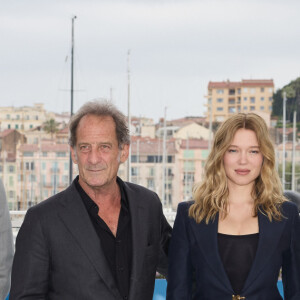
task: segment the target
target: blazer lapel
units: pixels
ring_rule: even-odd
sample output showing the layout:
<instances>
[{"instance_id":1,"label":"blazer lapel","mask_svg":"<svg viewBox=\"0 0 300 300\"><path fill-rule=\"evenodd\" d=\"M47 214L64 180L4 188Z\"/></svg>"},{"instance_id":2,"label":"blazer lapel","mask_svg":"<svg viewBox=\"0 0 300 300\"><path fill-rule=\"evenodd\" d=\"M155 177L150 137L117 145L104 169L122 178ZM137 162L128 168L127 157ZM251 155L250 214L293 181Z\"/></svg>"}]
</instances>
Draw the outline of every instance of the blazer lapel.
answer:
<instances>
[{"instance_id":1,"label":"blazer lapel","mask_svg":"<svg viewBox=\"0 0 300 300\"><path fill-rule=\"evenodd\" d=\"M77 190L74 184L74 182L65 192L66 197L61 202L63 209L59 213L62 221L74 237L78 244L98 273L109 289L114 295L116 299L120 298L120 295L105 256L101 247L101 243L89 218L89 216Z\"/></svg>"},{"instance_id":2,"label":"blazer lapel","mask_svg":"<svg viewBox=\"0 0 300 300\"><path fill-rule=\"evenodd\" d=\"M268 261L268 260L272 255L275 250L281 236L281 234L285 224L285 219L282 219L282 221L274 221L270 222L268 218L260 212L258 213L259 229L259 238L257 250L253 263L243 289L246 290L257 277L264 269L265 265Z\"/></svg>"},{"instance_id":3,"label":"blazer lapel","mask_svg":"<svg viewBox=\"0 0 300 300\"><path fill-rule=\"evenodd\" d=\"M142 271L143 260L145 252L145 248L147 243L147 236L146 234L148 225L143 221L143 217L146 210L143 204L142 197L142 195L140 195L136 192L131 189L125 182L124 187L127 198L129 203L129 207L131 218L132 240L133 247L132 250L132 265L131 274L130 294L134 294L131 289L136 286L135 282L138 280Z\"/></svg>"},{"instance_id":4,"label":"blazer lapel","mask_svg":"<svg viewBox=\"0 0 300 300\"><path fill-rule=\"evenodd\" d=\"M232 294L232 287L225 270L219 254L217 237L218 225L218 219L219 215L217 214L214 221L210 221L209 225L203 222L198 224L192 219L190 219L191 227L198 243L203 256L205 257L208 264L217 277Z\"/></svg>"}]
</instances>

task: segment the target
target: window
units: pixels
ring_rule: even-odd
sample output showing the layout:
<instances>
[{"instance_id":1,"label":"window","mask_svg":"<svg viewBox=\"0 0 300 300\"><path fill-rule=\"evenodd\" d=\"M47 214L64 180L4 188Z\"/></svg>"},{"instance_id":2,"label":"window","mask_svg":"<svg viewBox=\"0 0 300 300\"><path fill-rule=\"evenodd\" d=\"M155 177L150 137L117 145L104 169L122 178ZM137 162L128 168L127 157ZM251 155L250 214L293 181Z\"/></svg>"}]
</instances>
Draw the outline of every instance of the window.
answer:
<instances>
[{"instance_id":1,"label":"window","mask_svg":"<svg viewBox=\"0 0 300 300\"><path fill-rule=\"evenodd\" d=\"M243 92L246 93L248 93L248 88L243 88Z\"/></svg>"},{"instance_id":2,"label":"window","mask_svg":"<svg viewBox=\"0 0 300 300\"><path fill-rule=\"evenodd\" d=\"M23 152L23 156L26 157L30 157L34 156L34 153L30 151L25 151L27 152Z\"/></svg>"},{"instance_id":3,"label":"window","mask_svg":"<svg viewBox=\"0 0 300 300\"><path fill-rule=\"evenodd\" d=\"M49 156L48 155L48 153L46 152L42 152L42 156L45 157Z\"/></svg>"},{"instance_id":4,"label":"window","mask_svg":"<svg viewBox=\"0 0 300 300\"><path fill-rule=\"evenodd\" d=\"M263 92L264 92L264 87L261 87L260 91Z\"/></svg>"},{"instance_id":5,"label":"window","mask_svg":"<svg viewBox=\"0 0 300 300\"><path fill-rule=\"evenodd\" d=\"M26 115L25 119L28 120L30 119L29 115Z\"/></svg>"},{"instance_id":6,"label":"window","mask_svg":"<svg viewBox=\"0 0 300 300\"><path fill-rule=\"evenodd\" d=\"M68 175L64 175L63 174L62 179L63 184L68 184L69 176Z\"/></svg>"},{"instance_id":7,"label":"window","mask_svg":"<svg viewBox=\"0 0 300 300\"><path fill-rule=\"evenodd\" d=\"M235 104L235 99L229 99L229 104L231 105Z\"/></svg>"},{"instance_id":8,"label":"window","mask_svg":"<svg viewBox=\"0 0 300 300\"><path fill-rule=\"evenodd\" d=\"M217 89L217 94L224 94L224 90L222 89Z\"/></svg>"},{"instance_id":9,"label":"window","mask_svg":"<svg viewBox=\"0 0 300 300\"><path fill-rule=\"evenodd\" d=\"M36 180L36 176L33 174L31 174L30 178L30 182L35 182Z\"/></svg>"},{"instance_id":10,"label":"window","mask_svg":"<svg viewBox=\"0 0 300 300\"><path fill-rule=\"evenodd\" d=\"M269 101L272 102L273 100L273 98L271 97L269 97Z\"/></svg>"},{"instance_id":11,"label":"window","mask_svg":"<svg viewBox=\"0 0 300 300\"><path fill-rule=\"evenodd\" d=\"M9 198L14 198L14 191L10 190L9 193Z\"/></svg>"},{"instance_id":12,"label":"window","mask_svg":"<svg viewBox=\"0 0 300 300\"><path fill-rule=\"evenodd\" d=\"M174 162L175 161L174 156L167 156L167 162L170 163Z\"/></svg>"},{"instance_id":13,"label":"window","mask_svg":"<svg viewBox=\"0 0 300 300\"><path fill-rule=\"evenodd\" d=\"M19 125L17 124L15 124L15 129L19 129Z\"/></svg>"},{"instance_id":14,"label":"window","mask_svg":"<svg viewBox=\"0 0 300 300\"><path fill-rule=\"evenodd\" d=\"M155 182L153 178L148 178L147 181L147 188L153 190L154 190L155 186Z\"/></svg>"},{"instance_id":15,"label":"window","mask_svg":"<svg viewBox=\"0 0 300 300\"><path fill-rule=\"evenodd\" d=\"M260 106L260 110L263 111L264 111L264 106Z\"/></svg>"},{"instance_id":16,"label":"window","mask_svg":"<svg viewBox=\"0 0 300 300\"><path fill-rule=\"evenodd\" d=\"M42 162L42 170L46 170L46 162Z\"/></svg>"},{"instance_id":17,"label":"window","mask_svg":"<svg viewBox=\"0 0 300 300\"><path fill-rule=\"evenodd\" d=\"M272 106L269 106L269 111L272 111Z\"/></svg>"},{"instance_id":18,"label":"window","mask_svg":"<svg viewBox=\"0 0 300 300\"><path fill-rule=\"evenodd\" d=\"M251 94L255 94L256 90L255 88L251 88L250 91Z\"/></svg>"},{"instance_id":19,"label":"window","mask_svg":"<svg viewBox=\"0 0 300 300\"><path fill-rule=\"evenodd\" d=\"M14 186L14 181L13 178L14 180L13 176L9 176L9 186L12 187Z\"/></svg>"},{"instance_id":20,"label":"window","mask_svg":"<svg viewBox=\"0 0 300 300\"><path fill-rule=\"evenodd\" d=\"M69 163L64 163L64 170L66 170L66 172L69 168Z\"/></svg>"},{"instance_id":21,"label":"window","mask_svg":"<svg viewBox=\"0 0 300 300\"><path fill-rule=\"evenodd\" d=\"M152 166L150 169L149 167L149 176L155 176L155 170Z\"/></svg>"},{"instance_id":22,"label":"window","mask_svg":"<svg viewBox=\"0 0 300 300\"><path fill-rule=\"evenodd\" d=\"M137 155L131 155L131 162L137 162Z\"/></svg>"},{"instance_id":23,"label":"window","mask_svg":"<svg viewBox=\"0 0 300 300\"><path fill-rule=\"evenodd\" d=\"M8 113L6 116L7 121L8 120L10 120L10 115Z\"/></svg>"},{"instance_id":24,"label":"window","mask_svg":"<svg viewBox=\"0 0 300 300\"><path fill-rule=\"evenodd\" d=\"M20 119L20 115L16 115L16 119L19 120Z\"/></svg>"},{"instance_id":25,"label":"window","mask_svg":"<svg viewBox=\"0 0 300 300\"><path fill-rule=\"evenodd\" d=\"M269 93L273 93L273 88L269 88Z\"/></svg>"},{"instance_id":26,"label":"window","mask_svg":"<svg viewBox=\"0 0 300 300\"><path fill-rule=\"evenodd\" d=\"M218 98L217 101L219 103L223 103L223 98Z\"/></svg>"},{"instance_id":27,"label":"window","mask_svg":"<svg viewBox=\"0 0 300 300\"><path fill-rule=\"evenodd\" d=\"M236 108L234 107L229 107L228 112L231 113L235 113L236 112Z\"/></svg>"},{"instance_id":28,"label":"window","mask_svg":"<svg viewBox=\"0 0 300 300\"><path fill-rule=\"evenodd\" d=\"M33 127L33 125L31 123L29 127L31 130Z\"/></svg>"},{"instance_id":29,"label":"window","mask_svg":"<svg viewBox=\"0 0 300 300\"><path fill-rule=\"evenodd\" d=\"M9 123L8 125L8 129L11 129L11 125Z\"/></svg>"},{"instance_id":30,"label":"window","mask_svg":"<svg viewBox=\"0 0 300 300\"><path fill-rule=\"evenodd\" d=\"M247 101L248 98L246 97L244 97L244 101Z\"/></svg>"},{"instance_id":31,"label":"window","mask_svg":"<svg viewBox=\"0 0 300 300\"><path fill-rule=\"evenodd\" d=\"M35 120L39 120L39 116L37 114L35 117Z\"/></svg>"},{"instance_id":32,"label":"window","mask_svg":"<svg viewBox=\"0 0 300 300\"><path fill-rule=\"evenodd\" d=\"M138 176L138 168L136 167L132 167L131 170L131 175L134 176Z\"/></svg>"},{"instance_id":33,"label":"window","mask_svg":"<svg viewBox=\"0 0 300 300\"><path fill-rule=\"evenodd\" d=\"M9 173L13 173L15 168L13 167L15 166L10 165L8 168Z\"/></svg>"},{"instance_id":34,"label":"window","mask_svg":"<svg viewBox=\"0 0 300 300\"><path fill-rule=\"evenodd\" d=\"M235 89L229 89L229 95L235 95Z\"/></svg>"},{"instance_id":35,"label":"window","mask_svg":"<svg viewBox=\"0 0 300 300\"><path fill-rule=\"evenodd\" d=\"M249 108L246 106L244 106L243 109L246 110Z\"/></svg>"},{"instance_id":36,"label":"window","mask_svg":"<svg viewBox=\"0 0 300 300\"><path fill-rule=\"evenodd\" d=\"M223 107L217 107L217 111L223 111Z\"/></svg>"},{"instance_id":37,"label":"window","mask_svg":"<svg viewBox=\"0 0 300 300\"><path fill-rule=\"evenodd\" d=\"M251 97L250 100L251 103L255 103L255 97Z\"/></svg>"},{"instance_id":38,"label":"window","mask_svg":"<svg viewBox=\"0 0 300 300\"><path fill-rule=\"evenodd\" d=\"M250 106L250 110L253 111L255 110L255 106Z\"/></svg>"},{"instance_id":39,"label":"window","mask_svg":"<svg viewBox=\"0 0 300 300\"><path fill-rule=\"evenodd\" d=\"M261 97L260 100L263 101L264 101L264 97Z\"/></svg>"},{"instance_id":40,"label":"window","mask_svg":"<svg viewBox=\"0 0 300 300\"><path fill-rule=\"evenodd\" d=\"M58 157L66 157L66 152L57 152L56 155Z\"/></svg>"}]
</instances>

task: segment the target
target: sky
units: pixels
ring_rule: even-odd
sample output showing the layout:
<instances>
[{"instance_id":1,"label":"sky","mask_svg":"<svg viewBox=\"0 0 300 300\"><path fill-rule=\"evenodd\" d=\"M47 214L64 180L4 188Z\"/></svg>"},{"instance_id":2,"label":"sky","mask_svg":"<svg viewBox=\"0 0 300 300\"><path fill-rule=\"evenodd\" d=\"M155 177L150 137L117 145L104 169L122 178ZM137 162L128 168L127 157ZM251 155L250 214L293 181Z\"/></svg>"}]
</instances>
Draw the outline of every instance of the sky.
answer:
<instances>
[{"instance_id":1,"label":"sky","mask_svg":"<svg viewBox=\"0 0 300 300\"><path fill-rule=\"evenodd\" d=\"M164 116L165 106L167 119L174 119L189 116L200 116L205 114L207 87L209 81L239 81L243 79L273 79L277 90L300 76L300 1L295 0L113 0L11 0L1 2L0 21L0 106L30 106L36 103L44 103L47 110L58 112L70 112L71 38L71 19L76 15L74 30L74 112L86 101L97 99L110 99L127 115L128 85L128 65L130 72L130 107L131 115L152 118L156 121Z\"/></svg>"}]
</instances>

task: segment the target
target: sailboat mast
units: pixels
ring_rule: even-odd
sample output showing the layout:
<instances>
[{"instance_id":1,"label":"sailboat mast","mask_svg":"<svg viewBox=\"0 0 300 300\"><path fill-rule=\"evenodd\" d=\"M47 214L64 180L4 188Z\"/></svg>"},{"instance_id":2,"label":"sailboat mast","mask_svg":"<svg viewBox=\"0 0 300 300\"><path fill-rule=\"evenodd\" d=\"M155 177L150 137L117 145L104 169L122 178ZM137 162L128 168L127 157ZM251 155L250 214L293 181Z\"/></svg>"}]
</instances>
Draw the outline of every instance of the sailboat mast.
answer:
<instances>
[{"instance_id":1,"label":"sailboat mast","mask_svg":"<svg viewBox=\"0 0 300 300\"><path fill-rule=\"evenodd\" d=\"M74 87L74 81L73 77L74 69L74 22L77 17L73 15L72 20L72 34L71 57L71 104L70 115L72 118L73 112L73 105ZM73 176L73 164L71 156L71 152L70 151L69 160L69 184L73 183L72 182Z\"/></svg>"}]
</instances>

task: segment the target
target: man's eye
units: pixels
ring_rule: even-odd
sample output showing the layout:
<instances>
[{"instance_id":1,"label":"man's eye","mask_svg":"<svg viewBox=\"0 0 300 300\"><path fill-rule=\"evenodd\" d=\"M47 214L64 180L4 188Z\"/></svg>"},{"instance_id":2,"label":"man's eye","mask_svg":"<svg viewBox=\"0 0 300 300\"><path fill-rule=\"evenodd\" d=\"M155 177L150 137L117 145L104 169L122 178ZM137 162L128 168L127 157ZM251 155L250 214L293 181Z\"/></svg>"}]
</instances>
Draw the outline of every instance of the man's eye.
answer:
<instances>
[{"instance_id":1,"label":"man's eye","mask_svg":"<svg viewBox=\"0 0 300 300\"><path fill-rule=\"evenodd\" d=\"M85 151L89 151L89 145L81 145L80 147L80 151L85 152Z\"/></svg>"},{"instance_id":2,"label":"man's eye","mask_svg":"<svg viewBox=\"0 0 300 300\"><path fill-rule=\"evenodd\" d=\"M101 145L100 147L101 151L108 151L111 147L108 145Z\"/></svg>"}]
</instances>

